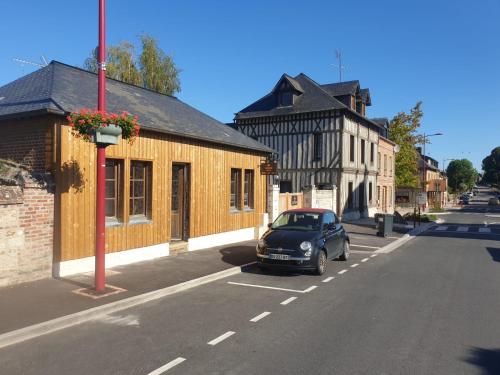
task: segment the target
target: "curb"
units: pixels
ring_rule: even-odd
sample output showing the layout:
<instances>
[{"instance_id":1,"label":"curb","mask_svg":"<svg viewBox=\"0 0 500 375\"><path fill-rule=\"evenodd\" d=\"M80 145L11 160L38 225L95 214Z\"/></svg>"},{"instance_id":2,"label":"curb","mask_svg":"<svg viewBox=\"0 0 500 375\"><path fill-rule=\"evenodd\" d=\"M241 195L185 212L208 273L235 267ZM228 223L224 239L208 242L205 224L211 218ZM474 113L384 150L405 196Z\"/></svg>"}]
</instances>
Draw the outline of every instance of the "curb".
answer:
<instances>
[{"instance_id":1,"label":"curb","mask_svg":"<svg viewBox=\"0 0 500 375\"><path fill-rule=\"evenodd\" d=\"M208 275L171 286L121 300L68 315L57 318L9 332L0 335L0 348L2 348L50 333L83 323L105 315L113 313L142 304L152 301L214 281L236 274L241 273L243 269L255 263L251 262L243 265L234 267Z\"/></svg>"},{"instance_id":2,"label":"curb","mask_svg":"<svg viewBox=\"0 0 500 375\"><path fill-rule=\"evenodd\" d=\"M375 251L375 253L381 253L386 254L390 253L405 243L424 232L432 226L436 224L436 222L429 222L414 229L407 233L397 240Z\"/></svg>"}]
</instances>

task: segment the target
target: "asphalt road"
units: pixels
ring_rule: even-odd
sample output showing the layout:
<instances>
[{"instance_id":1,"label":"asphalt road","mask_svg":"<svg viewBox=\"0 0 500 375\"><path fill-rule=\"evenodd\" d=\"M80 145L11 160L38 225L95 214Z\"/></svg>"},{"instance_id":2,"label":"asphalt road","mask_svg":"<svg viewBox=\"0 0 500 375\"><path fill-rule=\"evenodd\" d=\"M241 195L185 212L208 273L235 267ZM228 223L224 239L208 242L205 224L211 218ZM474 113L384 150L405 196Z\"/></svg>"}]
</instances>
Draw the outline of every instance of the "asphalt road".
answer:
<instances>
[{"instance_id":1,"label":"asphalt road","mask_svg":"<svg viewBox=\"0 0 500 375\"><path fill-rule=\"evenodd\" d=\"M500 374L500 208L487 207L485 191L465 210L442 214L444 222L389 254L354 252L348 262L333 261L329 264L327 273L321 277L305 274L262 273L255 267L246 272L90 322L9 347L0 350L0 374L317 374Z\"/></svg>"}]
</instances>

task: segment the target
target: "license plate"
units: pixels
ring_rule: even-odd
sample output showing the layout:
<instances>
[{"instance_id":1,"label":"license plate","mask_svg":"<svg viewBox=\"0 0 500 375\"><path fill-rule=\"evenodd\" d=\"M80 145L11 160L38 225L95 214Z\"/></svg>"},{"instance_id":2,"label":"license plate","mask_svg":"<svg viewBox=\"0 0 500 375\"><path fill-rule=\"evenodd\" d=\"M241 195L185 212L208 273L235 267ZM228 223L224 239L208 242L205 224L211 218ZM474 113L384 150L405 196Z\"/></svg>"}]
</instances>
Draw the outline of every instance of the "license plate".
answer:
<instances>
[{"instance_id":1,"label":"license plate","mask_svg":"<svg viewBox=\"0 0 500 375\"><path fill-rule=\"evenodd\" d=\"M283 260L289 260L289 255L281 254L270 254L270 259Z\"/></svg>"}]
</instances>

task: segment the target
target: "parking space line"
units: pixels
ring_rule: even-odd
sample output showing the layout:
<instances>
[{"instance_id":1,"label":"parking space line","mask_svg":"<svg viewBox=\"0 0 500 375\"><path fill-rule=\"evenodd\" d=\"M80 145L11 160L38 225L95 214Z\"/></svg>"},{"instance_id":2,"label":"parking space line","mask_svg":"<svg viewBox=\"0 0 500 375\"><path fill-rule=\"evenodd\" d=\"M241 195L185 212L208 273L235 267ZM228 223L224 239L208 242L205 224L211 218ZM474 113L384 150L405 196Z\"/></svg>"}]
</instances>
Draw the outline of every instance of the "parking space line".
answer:
<instances>
[{"instance_id":1,"label":"parking space line","mask_svg":"<svg viewBox=\"0 0 500 375\"><path fill-rule=\"evenodd\" d=\"M148 375L159 375L163 373L181 363L185 361L187 359L180 357L179 357L174 360L155 370L149 373Z\"/></svg>"},{"instance_id":2,"label":"parking space line","mask_svg":"<svg viewBox=\"0 0 500 375\"><path fill-rule=\"evenodd\" d=\"M343 274L349 271L346 269L339 271L338 274Z\"/></svg>"},{"instance_id":3,"label":"parking space line","mask_svg":"<svg viewBox=\"0 0 500 375\"><path fill-rule=\"evenodd\" d=\"M318 287L314 285L312 286L311 286L303 291L303 293L308 293L317 288Z\"/></svg>"},{"instance_id":4,"label":"parking space line","mask_svg":"<svg viewBox=\"0 0 500 375\"><path fill-rule=\"evenodd\" d=\"M373 258L377 256L377 254L373 254L369 257Z\"/></svg>"},{"instance_id":5,"label":"parking space line","mask_svg":"<svg viewBox=\"0 0 500 375\"><path fill-rule=\"evenodd\" d=\"M328 277L325 279L321 281L324 283L325 283L329 282L335 278L333 277Z\"/></svg>"},{"instance_id":6,"label":"parking space line","mask_svg":"<svg viewBox=\"0 0 500 375\"><path fill-rule=\"evenodd\" d=\"M280 303L282 305L286 305L292 302L298 298L299 297L291 297L287 299Z\"/></svg>"},{"instance_id":7,"label":"parking space line","mask_svg":"<svg viewBox=\"0 0 500 375\"><path fill-rule=\"evenodd\" d=\"M251 319L250 318L250 322L257 322L262 319L271 314L271 312L264 312L260 314Z\"/></svg>"},{"instance_id":8,"label":"parking space line","mask_svg":"<svg viewBox=\"0 0 500 375\"><path fill-rule=\"evenodd\" d=\"M228 282L228 284L243 286L258 288L268 289L275 290L291 292L298 293L305 293L305 291L291 289L275 287L259 285L242 283L234 282Z\"/></svg>"},{"instance_id":9,"label":"parking space line","mask_svg":"<svg viewBox=\"0 0 500 375\"><path fill-rule=\"evenodd\" d=\"M365 258L361 260L361 262L365 262L369 260L369 258Z\"/></svg>"},{"instance_id":10,"label":"parking space line","mask_svg":"<svg viewBox=\"0 0 500 375\"><path fill-rule=\"evenodd\" d=\"M214 346L223 341L231 336L235 334L235 332L233 331L228 331L222 335L212 340L207 343L209 345Z\"/></svg>"},{"instance_id":11,"label":"parking space line","mask_svg":"<svg viewBox=\"0 0 500 375\"><path fill-rule=\"evenodd\" d=\"M384 238L391 239L399 239L400 237L391 236L388 236Z\"/></svg>"},{"instance_id":12,"label":"parking space line","mask_svg":"<svg viewBox=\"0 0 500 375\"><path fill-rule=\"evenodd\" d=\"M354 268L360 265L358 263L354 263L356 264L353 264L349 267Z\"/></svg>"},{"instance_id":13,"label":"parking space line","mask_svg":"<svg viewBox=\"0 0 500 375\"><path fill-rule=\"evenodd\" d=\"M363 245L351 244L350 246L360 247L365 248L376 249L380 249L380 247L378 247Z\"/></svg>"}]
</instances>

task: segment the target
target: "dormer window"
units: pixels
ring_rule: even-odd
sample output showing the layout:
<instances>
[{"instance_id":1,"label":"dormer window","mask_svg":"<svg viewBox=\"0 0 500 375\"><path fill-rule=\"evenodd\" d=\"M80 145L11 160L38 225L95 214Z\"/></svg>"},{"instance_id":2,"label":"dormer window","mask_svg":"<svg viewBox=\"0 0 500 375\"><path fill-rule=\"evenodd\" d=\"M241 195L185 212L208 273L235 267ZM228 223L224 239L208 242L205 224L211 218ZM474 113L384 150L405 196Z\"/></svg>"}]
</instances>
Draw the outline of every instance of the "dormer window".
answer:
<instances>
[{"instance_id":1,"label":"dormer window","mask_svg":"<svg viewBox=\"0 0 500 375\"><path fill-rule=\"evenodd\" d=\"M283 91L279 93L279 106L292 106L293 104L293 93L290 91Z\"/></svg>"}]
</instances>

